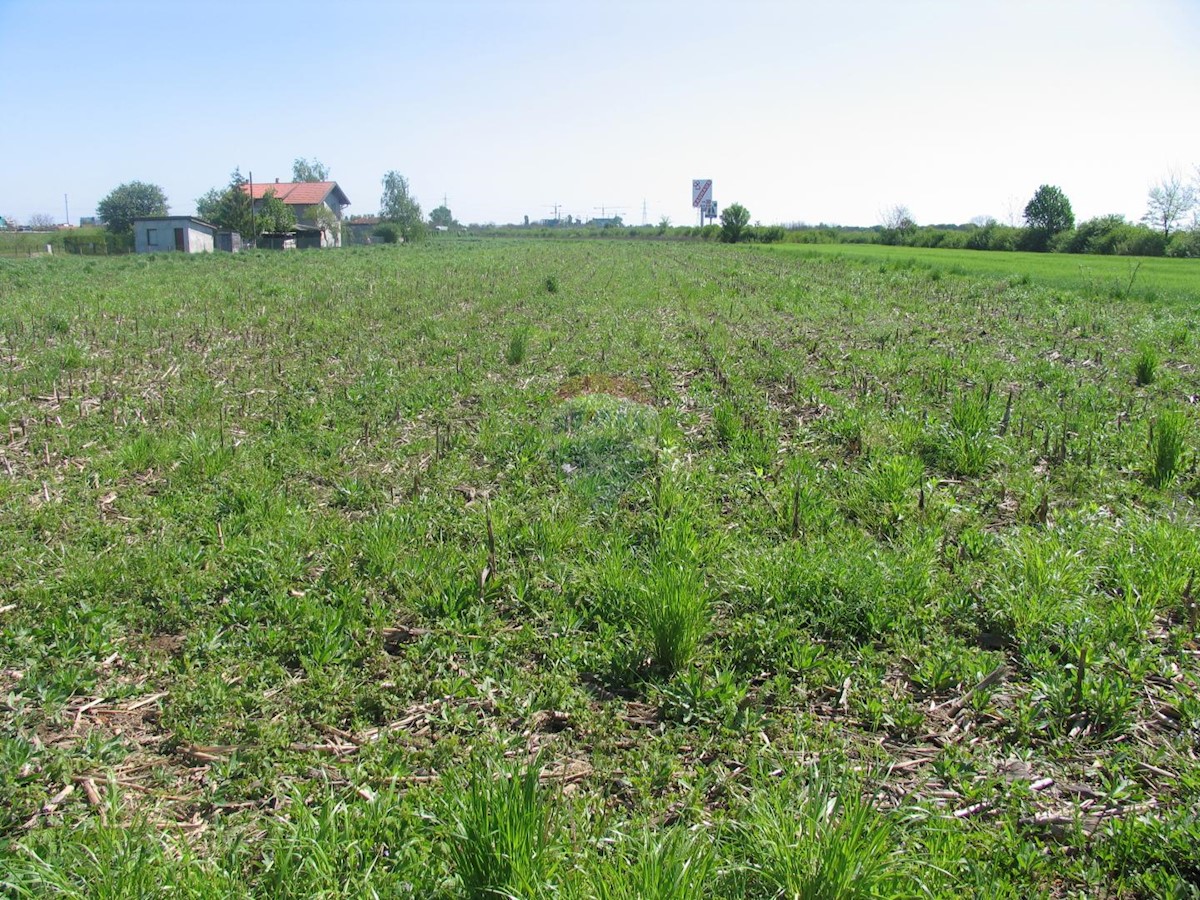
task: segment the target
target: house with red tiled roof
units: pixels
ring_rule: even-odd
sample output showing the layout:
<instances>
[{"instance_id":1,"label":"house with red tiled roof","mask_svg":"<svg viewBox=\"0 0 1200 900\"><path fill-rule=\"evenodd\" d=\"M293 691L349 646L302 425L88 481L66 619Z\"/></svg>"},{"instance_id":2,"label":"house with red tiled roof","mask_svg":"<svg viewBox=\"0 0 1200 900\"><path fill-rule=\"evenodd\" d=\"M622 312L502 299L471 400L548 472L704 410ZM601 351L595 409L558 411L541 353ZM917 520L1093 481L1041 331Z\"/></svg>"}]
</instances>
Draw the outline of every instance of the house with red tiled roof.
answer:
<instances>
[{"instance_id":1,"label":"house with red tiled roof","mask_svg":"<svg viewBox=\"0 0 1200 900\"><path fill-rule=\"evenodd\" d=\"M343 217L343 211L351 202L336 182L280 182L277 178L274 182L245 184L241 188L252 196L256 210L260 207L269 191L294 211L298 225L320 228L321 224L313 214L313 207L326 207L332 214L339 226L328 234L322 229L321 246L341 246L340 224Z\"/></svg>"}]
</instances>

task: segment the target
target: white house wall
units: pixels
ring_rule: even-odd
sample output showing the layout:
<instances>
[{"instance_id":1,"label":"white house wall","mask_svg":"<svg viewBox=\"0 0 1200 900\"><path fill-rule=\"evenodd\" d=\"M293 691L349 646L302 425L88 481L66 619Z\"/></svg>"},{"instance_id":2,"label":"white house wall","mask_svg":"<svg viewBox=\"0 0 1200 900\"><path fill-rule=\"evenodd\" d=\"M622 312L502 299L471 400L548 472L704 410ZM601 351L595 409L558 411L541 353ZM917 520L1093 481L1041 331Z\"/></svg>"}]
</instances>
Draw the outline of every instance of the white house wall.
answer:
<instances>
[{"instance_id":1,"label":"white house wall","mask_svg":"<svg viewBox=\"0 0 1200 900\"><path fill-rule=\"evenodd\" d=\"M206 252L215 252L214 235L211 230L203 228L187 218L135 221L134 236L136 253L160 252L175 252L174 229L184 228L184 242L185 252L193 253ZM150 243L147 234L148 230L153 230L155 239L154 244Z\"/></svg>"},{"instance_id":2,"label":"white house wall","mask_svg":"<svg viewBox=\"0 0 1200 900\"><path fill-rule=\"evenodd\" d=\"M214 235L211 231L197 227L193 224L185 232L185 251L191 253L208 252L215 252Z\"/></svg>"}]
</instances>

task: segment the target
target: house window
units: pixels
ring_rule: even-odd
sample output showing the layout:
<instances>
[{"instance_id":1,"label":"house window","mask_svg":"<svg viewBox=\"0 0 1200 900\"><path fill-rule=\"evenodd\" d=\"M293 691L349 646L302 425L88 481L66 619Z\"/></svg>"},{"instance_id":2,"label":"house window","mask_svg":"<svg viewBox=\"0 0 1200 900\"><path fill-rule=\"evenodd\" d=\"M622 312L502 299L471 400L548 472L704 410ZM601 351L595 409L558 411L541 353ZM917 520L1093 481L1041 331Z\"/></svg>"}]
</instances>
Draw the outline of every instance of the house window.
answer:
<instances>
[{"instance_id":1,"label":"house window","mask_svg":"<svg viewBox=\"0 0 1200 900\"><path fill-rule=\"evenodd\" d=\"M149 228L146 231L146 242L148 246L157 246L157 229Z\"/></svg>"}]
</instances>

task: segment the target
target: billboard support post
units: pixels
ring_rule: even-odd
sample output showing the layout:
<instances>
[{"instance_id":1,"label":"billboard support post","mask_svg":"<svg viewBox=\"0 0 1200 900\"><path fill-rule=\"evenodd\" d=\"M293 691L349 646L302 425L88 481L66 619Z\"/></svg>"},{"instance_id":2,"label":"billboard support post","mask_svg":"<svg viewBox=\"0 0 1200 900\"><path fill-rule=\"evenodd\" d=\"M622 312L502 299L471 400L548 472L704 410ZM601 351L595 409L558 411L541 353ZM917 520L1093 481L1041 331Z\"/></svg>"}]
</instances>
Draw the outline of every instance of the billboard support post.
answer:
<instances>
[{"instance_id":1,"label":"billboard support post","mask_svg":"<svg viewBox=\"0 0 1200 900\"><path fill-rule=\"evenodd\" d=\"M711 202L713 183L712 179L692 179L692 205L699 210L699 223L703 228L705 215Z\"/></svg>"}]
</instances>

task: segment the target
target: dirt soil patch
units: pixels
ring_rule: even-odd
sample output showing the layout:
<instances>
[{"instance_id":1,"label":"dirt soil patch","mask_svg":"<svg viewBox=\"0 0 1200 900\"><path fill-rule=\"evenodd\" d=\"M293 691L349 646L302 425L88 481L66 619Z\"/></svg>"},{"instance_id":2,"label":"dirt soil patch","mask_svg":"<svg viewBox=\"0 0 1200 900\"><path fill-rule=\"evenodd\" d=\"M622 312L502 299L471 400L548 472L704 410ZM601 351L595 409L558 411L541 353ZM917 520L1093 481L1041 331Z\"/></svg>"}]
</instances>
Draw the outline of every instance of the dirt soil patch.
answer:
<instances>
[{"instance_id":1,"label":"dirt soil patch","mask_svg":"<svg viewBox=\"0 0 1200 900\"><path fill-rule=\"evenodd\" d=\"M586 374L581 376L574 376L565 380L560 387L556 395L560 401L593 394L605 394L619 398L649 405L653 403L653 398L637 383L625 377L608 374Z\"/></svg>"}]
</instances>

